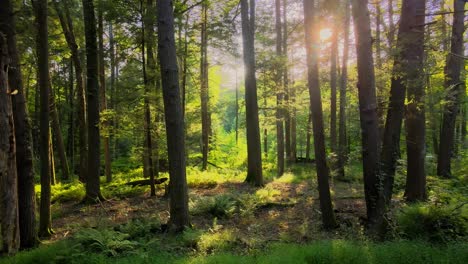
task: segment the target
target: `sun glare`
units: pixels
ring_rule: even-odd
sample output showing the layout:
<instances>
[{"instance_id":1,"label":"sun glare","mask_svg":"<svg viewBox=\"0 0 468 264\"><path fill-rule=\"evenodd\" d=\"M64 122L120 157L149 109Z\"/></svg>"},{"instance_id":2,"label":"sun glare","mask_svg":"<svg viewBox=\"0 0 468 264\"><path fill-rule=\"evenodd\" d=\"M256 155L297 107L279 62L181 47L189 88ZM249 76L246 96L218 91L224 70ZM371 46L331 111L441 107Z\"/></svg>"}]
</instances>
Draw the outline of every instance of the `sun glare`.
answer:
<instances>
[{"instance_id":1,"label":"sun glare","mask_svg":"<svg viewBox=\"0 0 468 264\"><path fill-rule=\"evenodd\" d=\"M324 28L320 30L320 39L321 41L325 41L331 38L331 37L333 33L331 29L328 28Z\"/></svg>"}]
</instances>

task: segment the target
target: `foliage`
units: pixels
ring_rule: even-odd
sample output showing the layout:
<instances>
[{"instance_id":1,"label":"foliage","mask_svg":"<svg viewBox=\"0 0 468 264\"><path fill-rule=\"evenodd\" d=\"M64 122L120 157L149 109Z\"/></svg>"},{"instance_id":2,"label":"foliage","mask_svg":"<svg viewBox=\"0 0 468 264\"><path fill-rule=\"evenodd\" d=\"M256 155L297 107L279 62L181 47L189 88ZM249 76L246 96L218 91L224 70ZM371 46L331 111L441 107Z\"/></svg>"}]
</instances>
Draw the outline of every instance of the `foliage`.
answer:
<instances>
[{"instance_id":1,"label":"foliage","mask_svg":"<svg viewBox=\"0 0 468 264\"><path fill-rule=\"evenodd\" d=\"M135 253L139 245L139 243L135 241L129 240L131 235L124 233L107 229L81 229L74 237L76 243L75 247L81 247L80 251L84 254L87 252L96 253L100 253L109 256L125 255L126 254Z\"/></svg>"}]
</instances>

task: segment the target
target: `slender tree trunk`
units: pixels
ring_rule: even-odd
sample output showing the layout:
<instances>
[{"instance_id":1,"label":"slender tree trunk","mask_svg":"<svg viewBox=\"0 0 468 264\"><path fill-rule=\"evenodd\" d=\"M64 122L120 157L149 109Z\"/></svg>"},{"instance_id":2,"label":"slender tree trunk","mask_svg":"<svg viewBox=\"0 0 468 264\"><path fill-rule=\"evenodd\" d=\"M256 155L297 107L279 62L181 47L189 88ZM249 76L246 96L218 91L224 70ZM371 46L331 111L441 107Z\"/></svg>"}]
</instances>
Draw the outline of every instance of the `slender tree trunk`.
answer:
<instances>
[{"instance_id":1,"label":"slender tree trunk","mask_svg":"<svg viewBox=\"0 0 468 264\"><path fill-rule=\"evenodd\" d=\"M59 115L55 100L55 96L52 87L52 85L49 80L50 111L52 122L51 121L53 131L55 135L56 144L61 166L62 178L64 180L70 180L69 168L67 159L66 155L65 146L62 135L61 127L60 126Z\"/></svg>"},{"instance_id":2,"label":"slender tree trunk","mask_svg":"<svg viewBox=\"0 0 468 264\"><path fill-rule=\"evenodd\" d=\"M236 143L236 145L238 145L239 131L239 92L238 81L237 68L236 70L236 77L235 75L236 81L235 86L236 100L235 111L236 116L235 123Z\"/></svg>"},{"instance_id":3,"label":"slender tree trunk","mask_svg":"<svg viewBox=\"0 0 468 264\"><path fill-rule=\"evenodd\" d=\"M294 162L296 158L296 150L297 146L296 139L296 133L295 104L295 95L293 91L294 87L289 87L288 52L288 28L287 15L288 5L287 7L288 0L282 0L283 8L282 12L283 20L283 24L282 22L283 30L283 37L282 50L284 59L283 74L283 80L284 84L283 86L284 94L283 98L285 107L284 108L284 114L285 123L284 127L285 133L285 149L289 162Z\"/></svg>"},{"instance_id":4,"label":"slender tree trunk","mask_svg":"<svg viewBox=\"0 0 468 264\"><path fill-rule=\"evenodd\" d=\"M67 154L70 165L71 170L70 172L73 176L75 167L74 158L75 139L74 128L75 128L74 121L75 116L74 115L74 99L75 101L74 92L74 73L73 60L70 60L69 69L69 89L67 97L69 108L68 119L67 124L68 122L67 139Z\"/></svg>"},{"instance_id":5,"label":"slender tree trunk","mask_svg":"<svg viewBox=\"0 0 468 264\"><path fill-rule=\"evenodd\" d=\"M310 108L310 104L309 106L309 111L307 124L306 139L306 160L309 160L310 158L311 139L312 135L312 114Z\"/></svg>"},{"instance_id":6,"label":"slender tree trunk","mask_svg":"<svg viewBox=\"0 0 468 264\"><path fill-rule=\"evenodd\" d=\"M331 50L330 86L331 88L330 121L330 146L332 152L336 152L337 148L337 134L336 127L337 119L336 115L337 111L337 69L338 47L338 23L334 26L333 32ZM338 21L337 15L335 15L335 20Z\"/></svg>"},{"instance_id":7,"label":"slender tree trunk","mask_svg":"<svg viewBox=\"0 0 468 264\"><path fill-rule=\"evenodd\" d=\"M395 40L395 29L394 16L393 1L395 0L388 0L388 18L389 28L387 36L390 49L392 48Z\"/></svg>"},{"instance_id":8,"label":"slender tree trunk","mask_svg":"<svg viewBox=\"0 0 468 264\"><path fill-rule=\"evenodd\" d=\"M380 188L381 182L379 172L380 141L378 125L377 106L375 84L374 63L372 53L372 40L370 24L370 20L367 0L352 0L352 9L355 28L358 74L358 81L357 85L359 96L360 117L362 144L362 153L364 180L365 195L369 228L372 232L379 227L383 216L382 206L378 204L381 193Z\"/></svg>"},{"instance_id":9,"label":"slender tree trunk","mask_svg":"<svg viewBox=\"0 0 468 264\"><path fill-rule=\"evenodd\" d=\"M339 127L338 150L338 165L337 163L338 177L340 179L345 179L345 164L347 160L346 120L346 108L347 100L346 100L348 76L348 68L347 68L349 52L349 37L350 15L350 9L349 2L345 1L344 9L345 8L344 33L342 67L340 79L340 97L339 120Z\"/></svg>"},{"instance_id":10,"label":"slender tree trunk","mask_svg":"<svg viewBox=\"0 0 468 264\"><path fill-rule=\"evenodd\" d=\"M99 5L98 12L98 35L99 45L98 50L99 62L99 84L100 88L99 92L100 102L100 109L101 113L107 111L106 86L105 69L104 52L104 37L103 14L103 8ZM111 157L110 148L109 125L109 121L106 116L105 119L102 123L103 131L102 136L104 151L105 174L107 183L112 181Z\"/></svg>"},{"instance_id":11,"label":"slender tree trunk","mask_svg":"<svg viewBox=\"0 0 468 264\"><path fill-rule=\"evenodd\" d=\"M243 34L243 52L245 72L245 93L246 115L248 162L248 169L246 182L252 183L257 186L263 186L262 163L260 141L260 133L258 112L257 89L255 71L256 71L255 60L254 35L255 29L255 14L254 5L255 1L251 0L250 13L250 18L249 15L249 6L247 0L241 0L242 36Z\"/></svg>"},{"instance_id":12,"label":"slender tree trunk","mask_svg":"<svg viewBox=\"0 0 468 264\"><path fill-rule=\"evenodd\" d=\"M4 1L0 8L0 32L6 36L6 40L8 44L8 53L10 62L10 66L8 70L8 75L9 86L11 91L17 90L18 92L15 96L11 97L14 119L16 146L16 164L18 180L18 202L19 218L20 238L21 248L30 248L36 245L37 241L37 234L35 228L36 224L35 213L35 200L34 181L33 160L31 126L26 106L27 98L23 85L21 70L20 60L17 49L16 34L15 30L16 26L12 3L11 1Z\"/></svg>"},{"instance_id":13,"label":"slender tree trunk","mask_svg":"<svg viewBox=\"0 0 468 264\"><path fill-rule=\"evenodd\" d=\"M41 184L40 219L39 224L39 237L46 237L50 236L52 232L51 227L51 214L50 210L51 188L51 179L49 159L50 130L49 123L49 67L48 44L47 5L48 7L47 0L37 0L33 2L36 15L36 23L38 30L37 36L38 76L38 82L40 93L40 147L39 145L40 154L41 174L40 172Z\"/></svg>"},{"instance_id":14,"label":"slender tree trunk","mask_svg":"<svg viewBox=\"0 0 468 264\"><path fill-rule=\"evenodd\" d=\"M322 108L321 95L319 84L318 54L319 52L317 47L318 37L317 23L315 0L304 0L305 41L307 54L308 76L308 83L314 135L314 144L316 163L318 187L321 212L323 225L327 229L335 228L337 224L334 213L331 198L329 183L329 169L326 160L325 139Z\"/></svg>"},{"instance_id":15,"label":"slender tree trunk","mask_svg":"<svg viewBox=\"0 0 468 264\"><path fill-rule=\"evenodd\" d=\"M100 192L100 137L99 122L100 114L99 99L98 54L96 24L96 20L93 0L82 0L83 4L83 10L85 30L87 69L87 99L88 105L87 110L88 132L88 167L86 185L86 193L85 202L94 203L103 198Z\"/></svg>"},{"instance_id":16,"label":"slender tree trunk","mask_svg":"<svg viewBox=\"0 0 468 264\"><path fill-rule=\"evenodd\" d=\"M174 22L172 0L157 0L158 16L158 47L163 90L167 137L168 155L169 159L170 191L170 209L169 230L181 231L190 224L189 220L188 205L188 188L186 178L186 172L184 122L182 112L181 95L179 87L176 51L174 36Z\"/></svg>"},{"instance_id":17,"label":"slender tree trunk","mask_svg":"<svg viewBox=\"0 0 468 264\"><path fill-rule=\"evenodd\" d=\"M201 107L202 129L202 170L206 170L208 163L209 139L210 128L209 125L209 103L208 80L208 58L207 51L208 41L207 22L208 5L207 1L202 2L201 37L201 95Z\"/></svg>"},{"instance_id":18,"label":"slender tree trunk","mask_svg":"<svg viewBox=\"0 0 468 264\"><path fill-rule=\"evenodd\" d=\"M60 5L57 0L53 0L52 2L59 18L62 29L69 48L71 52L72 59L75 67L76 83L76 87L78 98L78 105L77 110L78 114L79 136L79 143L78 141L80 155L79 166L79 178L81 182L85 182L87 177L87 154L88 148L87 131L85 88L83 78L83 69L74 33L73 24L67 4Z\"/></svg>"},{"instance_id":19,"label":"slender tree trunk","mask_svg":"<svg viewBox=\"0 0 468 264\"><path fill-rule=\"evenodd\" d=\"M54 152L53 143L52 128L49 128L49 162L50 178L51 184L52 186L56 184L56 178L55 163Z\"/></svg>"},{"instance_id":20,"label":"slender tree trunk","mask_svg":"<svg viewBox=\"0 0 468 264\"><path fill-rule=\"evenodd\" d=\"M460 78L464 62L461 57L463 54L463 34L465 29L464 26L464 12L465 0L454 0L454 15L452 28L451 47L451 51L447 58L445 73L445 88L447 92L447 95L445 99L447 103L444 108L442 127L440 135L440 148L438 157L437 174L444 177L452 177L451 170L451 159L455 144L455 134L456 120L460 107L460 102L463 97L463 86L465 81Z\"/></svg>"},{"instance_id":21,"label":"slender tree trunk","mask_svg":"<svg viewBox=\"0 0 468 264\"><path fill-rule=\"evenodd\" d=\"M17 187L18 181L17 175L16 156L15 129L12 108L11 95L12 91L8 84L8 67L9 60L6 35L0 31L0 192L1 196L0 203L0 237L1 241L0 254L7 254L11 255L16 253L20 246L20 237L18 207L18 191Z\"/></svg>"},{"instance_id":22,"label":"slender tree trunk","mask_svg":"<svg viewBox=\"0 0 468 264\"><path fill-rule=\"evenodd\" d=\"M284 89L282 79L283 75L282 72L282 68L284 68L280 65L284 63L284 59L282 49L283 36L281 24L281 0L275 0L276 31L276 53L278 60L279 64L277 67L276 77L277 95L276 123L277 145L277 176L282 176L284 172L284 126L283 128L284 119L283 103Z\"/></svg>"}]
</instances>

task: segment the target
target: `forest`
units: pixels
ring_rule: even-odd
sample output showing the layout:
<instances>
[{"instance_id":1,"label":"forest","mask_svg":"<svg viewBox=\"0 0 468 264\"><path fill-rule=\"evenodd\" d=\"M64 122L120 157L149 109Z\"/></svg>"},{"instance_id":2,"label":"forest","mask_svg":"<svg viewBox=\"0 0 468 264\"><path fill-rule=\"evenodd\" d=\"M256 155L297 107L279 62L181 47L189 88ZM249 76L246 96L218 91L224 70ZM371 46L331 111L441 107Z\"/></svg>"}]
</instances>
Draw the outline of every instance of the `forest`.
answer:
<instances>
[{"instance_id":1,"label":"forest","mask_svg":"<svg viewBox=\"0 0 468 264\"><path fill-rule=\"evenodd\" d=\"M466 85L468 60L468 0L33 0L0 0L0 263L388 263L468 263L468 110Z\"/></svg>"}]
</instances>

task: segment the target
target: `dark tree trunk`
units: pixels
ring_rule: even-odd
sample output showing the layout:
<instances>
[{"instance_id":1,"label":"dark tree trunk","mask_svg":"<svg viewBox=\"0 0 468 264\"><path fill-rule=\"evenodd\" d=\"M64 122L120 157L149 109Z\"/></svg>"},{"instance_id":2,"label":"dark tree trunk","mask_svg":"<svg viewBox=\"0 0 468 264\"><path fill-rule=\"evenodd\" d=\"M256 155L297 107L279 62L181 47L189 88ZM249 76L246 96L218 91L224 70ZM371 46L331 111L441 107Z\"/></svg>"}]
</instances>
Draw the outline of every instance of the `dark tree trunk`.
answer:
<instances>
[{"instance_id":1,"label":"dark tree trunk","mask_svg":"<svg viewBox=\"0 0 468 264\"><path fill-rule=\"evenodd\" d=\"M319 84L318 53L317 44L318 40L317 19L315 16L316 9L314 0L304 0L305 41L307 54L308 76L308 83L314 135L314 144L316 164L318 187L323 226L327 229L335 228L337 224L334 213L331 198L329 183L329 169L326 160L325 143L325 139L322 108L321 95Z\"/></svg>"},{"instance_id":2,"label":"dark tree trunk","mask_svg":"<svg viewBox=\"0 0 468 264\"><path fill-rule=\"evenodd\" d=\"M346 128L346 108L347 100L346 100L348 76L348 68L347 68L349 52L349 39L350 9L349 2L345 0L345 12L344 31L343 54L341 70L340 83L340 97L339 120L339 127L338 150L338 162L337 166L338 174L338 178L345 179L345 172L344 168L347 160L347 151Z\"/></svg>"},{"instance_id":3,"label":"dark tree trunk","mask_svg":"<svg viewBox=\"0 0 468 264\"><path fill-rule=\"evenodd\" d=\"M330 115L330 147L332 152L337 152L337 133L336 128L337 118L336 113L337 115L337 70L338 48L338 24L337 22L333 30L331 50L330 83L331 92ZM338 19L335 14L335 20L338 21Z\"/></svg>"},{"instance_id":4,"label":"dark tree trunk","mask_svg":"<svg viewBox=\"0 0 468 264\"><path fill-rule=\"evenodd\" d=\"M464 12L465 0L454 0L454 16L452 28L451 47L451 51L447 58L445 73L445 89L447 94L445 99L447 103L445 104L443 118L442 127L440 135L440 145L437 168L437 174L447 178L452 177L451 170L451 158L455 143L455 130L456 118L459 112L461 99L463 98L464 82L461 78L461 73L464 62L461 56L463 56L463 33L465 29L464 26Z\"/></svg>"},{"instance_id":5,"label":"dark tree trunk","mask_svg":"<svg viewBox=\"0 0 468 264\"><path fill-rule=\"evenodd\" d=\"M74 110L75 112L74 105L74 99L75 101L74 92L74 73L73 60L70 60L69 69L69 88L67 97L69 109L68 117L67 124L68 122L67 139L67 155L70 162L71 174L73 174L75 166L74 159L75 153L74 148L75 150L75 136L74 129L75 131L74 117L75 119Z\"/></svg>"},{"instance_id":6,"label":"dark tree trunk","mask_svg":"<svg viewBox=\"0 0 468 264\"><path fill-rule=\"evenodd\" d=\"M297 149L296 134L295 104L295 95L293 91L294 87L289 87L288 62L288 33L287 10L287 0L283 0L282 5L283 3L282 17L283 15L283 37L282 50L284 59L283 74L283 83L284 97L283 95L284 105L285 105L283 114L285 121L284 129L285 131L285 149L287 157L289 162L293 162L295 161Z\"/></svg>"},{"instance_id":7,"label":"dark tree trunk","mask_svg":"<svg viewBox=\"0 0 468 264\"><path fill-rule=\"evenodd\" d=\"M30 248L36 245L37 241L37 234L35 228L36 224L35 213L35 201L34 180L33 161L32 144L31 125L27 111L26 102L27 102L22 80L20 60L17 49L15 26L15 18L11 1L4 1L0 8L0 32L6 36L6 40L8 44L8 53L10 61L10 66L8 70L8 79L11 92L17 89L18 93L15 96L11 97L14 120L16 144L16 162L18 181L18 204L19 216L20 238L21 248Z\"/></svg>"},{"instance_id":8,"label":"dark tree trunk","mask_svg":"<svg viewBox=\"0 0 468 264\"><path fill-rule=\"evenodd\" d=\"M41 183L40 220L39 225L39 237L46 237L50 236L52 232L51 227L51 214L50 210L51 188L51 177L49 159L50 130L49 123L49 72L48 39L47 10L47 0L37 0L34 1L36 16L36 23L38 30L37 36L38 76L38 82L40 94L40 139L39 143L40 157L40 165L41 169L40 173Z\"/></svg>"},{"instance_id":9,"label":"dark tree trunk","mask_svg":"<svg viewBox=\"0 0 468 264\"><path fill-rule=\"evenodd\" d=\"M309 105L309 111L307 124L306 139L306 151L305 149L306 154L306 158L307 160L310 159L311 140L312 134L312 114Z\"/></svg>"},{"instance_id":10,"label":"dark tree trunk","mask_svg":"<svg viewBox=\"0 0 468 264\"><path fill-rule=\"evenodd\" d=\"M202 170L206 170L208 163L209 139L210 129L209 118L210 120L209 111L209 103L208 80L208 60L207 49L208 43L207 20L208 4L205 0L202 5L201 34L201 60L200 64L201 70L201 91L200 95L201 99L202 139Z\"/></svg>"},{"instance_id":11,"label":"dark tree trunk","mask_svg":"<svg viewBox=\"0 0 468 264\"><path fill-rule=\"evenodd\" d=\"M99 59L99 84L100 88L99 92L100 102L100 111L104 113L107 109L106 88L105 69L104 52L104 37L103 14L103 8L99 5L98 12L98 31L99 49L98 53ZM110 144L109 129L109 120L106 119L102 123L103 131L102 136L104 151L105 174L107 183L112 181L111 162Z\"/></svg>"},{"instance_id":12,"label":"dark tree trunk","mask_svg":"<svg viewBox=\"0 0 468 264\"><path fill-rule=\"evenodd\" d=\"M388 16L389 26L387 38L388 38L388 42L390 49L392 48L395 40L395 28L394 17L393 0L388 0Z\"/></svg>"},{"instance_id":13,"label":"dark tree trunk","mask_svg":"<svg viewBox=\"0 0 468 264\"><path fill-rule=\"evenodd\" d=\"M277 176L282 176L284 172L284 126L283 128L284 120L283 103L284 89L282 81L283 74L282 73L282 68L281 64L283 63L282 42L283 39L281 23L281 0L275 0L276 31L276 54L278 59L279 65L277 66L276 79L277 98L276 121L277 145Z\"/></svg>"},{"instance_id":14,"label":"dark tree trunk","mask_svg":"<svg viewBox=\"0 0 468 264\"><path fill-rule=\"evenodd\" d=\"M87 150L88 152L87 131L85 88L83 78L83 69L74 33L73 25L69 10L67 5L60 6L60 3L53 0L54 7L57 13L68 46L71 52L71 55L75 69L76 81L76 87L78 99L78 105L77 110L78 114L79 134L79 151L80 155L79 166L79 178L81 182L85 182L87 173Z\"/></svg>"},{"instance_id":15,"label":"dark tree trunk","mask_svg":"<svg viewBox=\"0 0 468 264\"><path fill-rule=\"evenodd\" d=\"M387 207L391 200L397 160L400 158L400 143L401 127L404 114L406 87L410 85L422 85L417 79L422 68L415 67L420 59L421 54L416 52L419 48L421 35L419 31L413 30L417 25L424 23L424 16L417 16L421 11L412 6L410 2L405 0L403 4L399 29L397 39L393 70L391 82L390 98L385 125L382 147L381 158L381 165L383 178L384 202Z\"/></svg>"},{"instance_id":16,"label":"dark tree trunk","mask_svg":"<svg viewBox=\"0 0 468 264\"><path fill-rule=\"evenodd\" d=\"M352 7L355 29L356 49L357 53L358 81L357 85L359 96L360 117L362 144L362 155L364 179L365 196L366 202L368 223L371 231L378 227L383 215L382 208L378 203L380 195L380 178L379 171L380 141L378 125L377 106L375 84L374 63L372 53L372 40L370 24L370 20L367 0L352 0Z\"/></svg>"},{"instance_id":17,"label":"dark tree trunk","mask_svg":"<svg viewBox=\"0 0 468 264\"><path fill-rule=\"evenodd\" d=\"M50 126L49 131L49 164L50 178L51 184L52 186L56 184L56 179L55 162L54 153L53 142L52 129Z\"/></svg>"},{"instance_id":18,"label":"dark tree trunk","mask_svg":"<svg viewBox=\"0 0 468 264\"><path fill-rule=\"evenodd\" d=\"M242 35L243 37L243 53L245 69L245 94L246 116L248 163L248 169L246 182L252 183L257 186L263 186L262 163L260 141L260 133L258 111L257 89L255 71L256 71L255 60L254 35L255 29L255 14L254 5L252 5L255 1L251 0L250 13L250 18L249 15L249 6L247 0L241 0Z\"/></svg>"},{"instance_id":19,"label":"dark tree trunk","mask_svg":"<svg viewBox=\"0 0 468 264\"><path fill-rule=\"evenodd\" d=\"M157 0L158 18L158 48L163 91L168 150L170 183L169 182L170 204L170 209L169 230L182 231L185 227L190 226L188 208L188 188L186 178L186 172L184 122L182 112L181 97L179 86L177 61L174 34L174 22L172 0Z\"/></svg>"},{"instance_id":20,"label":"dark tree trunk","mask_svg":"<svg viewBox=\"0 0 468 264\"><path fill-rule=\"evenodd\" d=\"M407 175L405 195L407 200L411 202L425 200L427 196L426 191L425 157L426 153L425 143L425 101L424 68L423 64L424 56L424 26L426 1L404 1L402 10L410 10L416 16L414 26L410 28L415 34L413 43L414 45L410 52L413 59L411 64L412 71L407 74L406 87L407 85L407 105L405 118L406 124L407 166Z\"/></svg>"},{"instance_id":21,"label":"dark tree trunk","mask_svg":"<svg viewBox=\"0 0 468 264\"><path fill-rule=\"evenodd\" d=\"M10 93L14 91L8 85L8 66L9 59L8 55L7 40L3 32L0 32L0 191L1 195L0 204L0 237L1 241L0 254L6 254L11 255L17 252L20 246L20 237L18 207L18 191L17 187L18 181L17 175L16 158L15 131L12 107L11 97Z\"/></svg>"},{"instance_id":22,"label":"dark tree trunk","mask_svg":"<svg viewBox=\"0 0 468 264\"><path fill-rule=\"evenodd\" d=\"M83 10L85 30L87 70L87 98L88 144L88 165L86 185L86 193L85 202L94 203L103 198L100 192L100 142L99 119L100 113L99 100L98 65L98 50L97 43L96 20L93 0L83 0Z\"/></svg>"}]
</instances>

